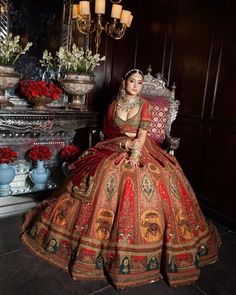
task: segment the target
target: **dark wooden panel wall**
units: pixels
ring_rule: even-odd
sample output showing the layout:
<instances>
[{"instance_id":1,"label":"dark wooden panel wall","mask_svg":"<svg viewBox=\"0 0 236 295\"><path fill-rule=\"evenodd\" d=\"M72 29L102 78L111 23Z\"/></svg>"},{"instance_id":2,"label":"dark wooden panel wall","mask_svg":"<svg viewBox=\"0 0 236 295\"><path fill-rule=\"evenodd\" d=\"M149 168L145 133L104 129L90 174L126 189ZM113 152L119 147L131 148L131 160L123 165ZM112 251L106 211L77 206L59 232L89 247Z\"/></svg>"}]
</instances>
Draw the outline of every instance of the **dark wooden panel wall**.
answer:
<instances>
[{"instance_id":1,"label":"dark wooden panel wall","mask_svg":"<svg viewBox=\"0 0 236 295\"><path fill-rule=\"evenodd\" d=\"M223 220L231 226L235 226L236 204L236 112L236 92L235 82L236 56L236 43L235 39L236 23L234 15L236 4L234 0L169 0L149 0L132 3L128 1L123 1L125 6L129 5L134 12L135 18L133 25L122 40L116 41L108 39L104 40L104 52L108 58L106 64L99 69L98 76L101 83L94 98L101 108L101 101L108 102L110 96L115 94L121 74L130 68L137 67L145 71L148 65L152 65L154 72L162 72L171 84L174 80L177 85L176 94L181 103L179 116L173 127L173 135L181 137L181 145L176 155L197 194L199 200L204 208L208 208L209 213L215 212L218 218Z\"/></svg>"}]
</instances>

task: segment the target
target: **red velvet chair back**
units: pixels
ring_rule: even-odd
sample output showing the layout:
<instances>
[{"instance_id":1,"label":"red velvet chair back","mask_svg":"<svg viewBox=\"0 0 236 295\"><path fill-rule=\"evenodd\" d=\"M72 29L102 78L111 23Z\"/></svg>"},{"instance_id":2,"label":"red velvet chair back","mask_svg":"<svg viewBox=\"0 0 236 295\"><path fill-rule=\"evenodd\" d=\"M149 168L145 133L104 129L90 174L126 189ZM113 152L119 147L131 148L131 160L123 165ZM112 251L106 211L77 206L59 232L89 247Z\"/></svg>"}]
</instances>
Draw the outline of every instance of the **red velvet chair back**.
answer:
<instances>
[{"instance_id":1,"label":"red velvet chair back","mask_svg":"<svg viewBox=\"0 0 236 295\"><path fill-rule=\"evenodd\" d=\"M156 74L156 78L151 75L151 67L149 66L147 75L144 75L143 87L142 89L141 96L149 101L152 106L152 120L150 128L148 134L158 145L162 144L166 137L170 137L171 125L176 118L178 112L179 102L178 100L175 100L175 84L169 90L166 86L166 81L160 73Z\"/></svg>"},{"instance_id":2,"label":"red velvet chair back","mask_svg":"<svg viewBox=\"0 0 236 295\"><path fill-rule=\"evenodd\" d=\"M161 145L165 139L166 135L166 128L168 120L170 104L169 100L164 96L150 96L142 95L142 97L148 100L152 106L152 120L150 128L148 133L152 138L158 145Z\"/></svg>"}]
</instances>

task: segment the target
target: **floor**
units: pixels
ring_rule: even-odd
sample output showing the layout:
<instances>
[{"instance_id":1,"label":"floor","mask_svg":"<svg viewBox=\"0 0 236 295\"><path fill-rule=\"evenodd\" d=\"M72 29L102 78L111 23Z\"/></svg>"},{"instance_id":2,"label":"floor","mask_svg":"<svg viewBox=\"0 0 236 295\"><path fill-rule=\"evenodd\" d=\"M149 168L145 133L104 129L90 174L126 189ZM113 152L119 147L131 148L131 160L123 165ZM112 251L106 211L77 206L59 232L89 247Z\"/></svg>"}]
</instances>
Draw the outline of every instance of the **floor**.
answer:
<instances>
[{"instance_id":1,"label":"floor","mask_svg":"<svg viewBox=\"0 0 236 295\"><path fill-rule=\"evenodd\" d=\"M18 239L21 216L14 216L0 219L0 295L76 295L91 295L95 294L110 295L114 294L129 295L152 295L156 294L167 295L231 295L236 294L235 286L236 284L236 233L216 223L222 238L222 245L219 255L219 262L208 266L201 270L201 274L197 283L193 285L175 288L171 288L163 281L139 287L135 287L123 290L115 290L105 281L87 281L81 282L72 280L67 274L60 270L35 257L22 247Z\"/></svg>"}]
</instances>

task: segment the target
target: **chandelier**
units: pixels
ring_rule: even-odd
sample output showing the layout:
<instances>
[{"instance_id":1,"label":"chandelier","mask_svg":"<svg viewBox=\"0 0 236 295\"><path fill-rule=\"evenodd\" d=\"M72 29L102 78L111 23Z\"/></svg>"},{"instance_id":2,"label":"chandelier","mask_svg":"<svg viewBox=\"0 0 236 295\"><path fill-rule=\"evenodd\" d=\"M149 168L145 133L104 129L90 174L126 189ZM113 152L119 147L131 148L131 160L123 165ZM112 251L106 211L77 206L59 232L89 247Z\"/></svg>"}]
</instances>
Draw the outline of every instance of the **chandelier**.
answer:
<instances>
[{"instance_id":1,"label":"chandelier","mask_svg":"<svg viewBox=\"0 0 236 295\"><path fill-rule=\"evenodd\" d=\"M96 53L98 53L101 41L101 35L103 31L109 36L117 40L121 39L124 35L127 28L131 26L133 16L130 11L124 10L120 4L123 0L110 0L112 3L111 17L111 21L103 23L103 17L102 17L105 13L106 0L95 0L95 13L96 17L94 21L91 16L90 5L90 1L80 1L79 4L74 4L72 14L73 21L76 21L77 29L83 34L90 34L95 32L95 47Z\"/></svg>"}]
</instances>

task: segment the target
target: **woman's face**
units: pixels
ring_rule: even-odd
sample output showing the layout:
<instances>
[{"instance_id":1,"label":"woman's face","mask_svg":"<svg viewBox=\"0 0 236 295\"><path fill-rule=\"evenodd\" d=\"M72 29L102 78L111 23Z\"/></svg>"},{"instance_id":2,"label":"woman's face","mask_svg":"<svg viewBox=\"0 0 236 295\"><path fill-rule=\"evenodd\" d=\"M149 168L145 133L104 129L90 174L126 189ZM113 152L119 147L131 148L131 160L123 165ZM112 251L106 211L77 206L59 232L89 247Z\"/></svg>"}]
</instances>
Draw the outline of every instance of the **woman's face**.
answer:
<instances>
[{"instance_id":1,"label":"woman's face","mask_svg":"<svg viewBox=\"0 0 236 295\"><path fill-rule=\"evenodd\" d=\"M132 95L137 95L141 92L143 79L142 75L138 73L134 73L126 80L125 87L127 94Z\"/></svg>"}]
</instances>

